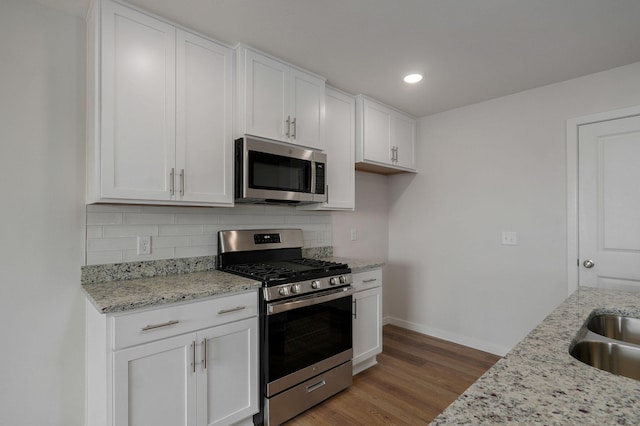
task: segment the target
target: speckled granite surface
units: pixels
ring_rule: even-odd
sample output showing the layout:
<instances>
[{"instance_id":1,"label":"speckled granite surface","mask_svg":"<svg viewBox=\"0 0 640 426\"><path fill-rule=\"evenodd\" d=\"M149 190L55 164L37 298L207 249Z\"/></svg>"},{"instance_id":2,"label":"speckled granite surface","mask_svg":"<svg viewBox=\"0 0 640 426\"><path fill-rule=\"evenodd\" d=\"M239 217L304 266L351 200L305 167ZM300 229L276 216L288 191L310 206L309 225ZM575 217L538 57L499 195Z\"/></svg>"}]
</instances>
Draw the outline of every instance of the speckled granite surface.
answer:
<instances>
[{"instance_id":1,"label":"speckled granite surface","mask_svg":"<svg viewBox=\"0 0 640 426\"><path fill-rule=\"evenodd\" d=\"M347 263L351 269L353 273L361 272L369 270L383 267L386 263L384 261L375 259L356 259L340 257L329 256L327 257L322 257L323 260L342 263Z\"/></svg>"},{"instance_id":2,"label":"speckled granite surface","mask_svg":"<svg viewBox=\"0 0 640 426\"><path fill-rule=\"evenodd\" d=\"M89 299L100 312L105 313L120 312L144 307L148 307L220 295L239 293L247 291L255 290L261 287L261 282L214 270L208 271L120 281L112 281L94 284L83 284L82 288Z\"/></svg>"},{"instance_id":3,"label":"speckled granite surface","mask_svg":"<svg viewBox=\"0 0 640 426\"><path fill-rule=\"evenodd\" d=\"M215 270L216 266L215 256L204 256L202 257L196 257L120 263L115 264L93 265L83 266L81 269L81 284L90 284L111 281L116 281L163 276L212 270Z\"/></svg>"},{"instance_id":4,"label":"speckled granite surface","mask_svg":"<svg viewBox=\"0 0 640 426\"><path fill-rule=\"evenodd\" d=\"M82 287L88 298L101 313L120 312L135 309L246 291L261 288L260 282L215 270L215 256L190 258L89 266L82 267ZM303 256L319 258L330 261L348 263L355 273L383 266L385 262L374 260L360 260L332 257L333 247L322 247L318 248L303 249Z\"/></svg>"},{"instance_id":5,"label":"speckled granite surface","mask_svg":"<svg viewBox=\"0 0 640 426\"><path fill-rule=\"evenodd\" d=\"M578 330L593 311L620 313L640 318L640 294L588 288L581 288L568 298L504 357L488 371L430 424L439 425L544 424L548 425L609 424L640 425L640 381L612 374L589 366L573 358L567 351Z\"/></svg>"}]
</instances>

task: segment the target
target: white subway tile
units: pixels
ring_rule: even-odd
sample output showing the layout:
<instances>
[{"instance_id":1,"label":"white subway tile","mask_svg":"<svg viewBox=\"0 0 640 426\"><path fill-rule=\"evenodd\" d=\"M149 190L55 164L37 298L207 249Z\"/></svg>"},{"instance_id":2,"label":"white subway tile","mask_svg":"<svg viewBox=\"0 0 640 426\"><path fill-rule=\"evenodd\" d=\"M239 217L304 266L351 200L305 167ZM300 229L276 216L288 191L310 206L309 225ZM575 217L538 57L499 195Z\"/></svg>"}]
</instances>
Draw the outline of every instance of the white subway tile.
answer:
<instances>
[{"instance_id":1,"label":"white subway tile","mask_svg":"<svg viewBox=\"0 0 640 426\"><path fill-rule=\"evenodd\" d=\"M203 225L159 225L159 236L177 236L198 235L203 234Z\"/></svg>"},{"instance_id":2,"label":"white subway tile","mask_svg":"<svg viewBox=\"0 0 640 426\"><path fill-rule=\"evenodd\" d=\"M111 238L87 239L87 252L106 251L113 251L129 249L136 249L137 239L134 237L130 237L126 238Z\"/></svg>"},{"instance_id":3,"label":"white subway tile","mask_svg":"<svg viewBox=\"0 0 640 426\"><path fill-rule=\"evenodd\" d=\"M139 261L155 260L166 259L170 259L175 257L173 248L169 248L153 249L152 246L151 254L147 255L138 255L136 250L128 250L124 251L123 262Z\"/></svg>"},{"instance_id":4,"label":"white subway tile","mask_svg":"<svg viewBox=\"0 0 640 426\"><path fill-rule=\"evenodd\" d=\"M123 214L120 212L100 213L96 212L87 212L87 225L117 225L123 223Z\"/></svg>"},{"instance_id":5,"label":"white subway tile","mask_svg":"<svg viewBox=\"0 0 640 426\"><path fill-rule=\"evenodd\" d=\"M103 231L103 227L98 225L90 225L86 227L86 238L100 238L103 236L102 231Z\"/></svg>"},{"instance_id":6,"label":"white subway tile","mask_svg":"<svg viewBox=\"0 0 640 426\"><path fill-rule=\"evenodd\" d=\"M152 250L155 248L168 248L190 246L191 244L190 237L186 236L160 236L156 237L152 237L151 244Z\"/></svg>"},{"instance_id":7,"label":"white subway tile","mask_svg":"<svg viewBox=\"0 0 640 426\"><path fill-rule=\"evenodd\" d=\"M227 226L215 225L204 225L204 234L213 234L217 236L218 232L222 230L230 229L232 229Z\"/></svg>"},{"instance_id":8,"label":"white subway tile","mask_svg":"<svg viewBox=\"0 0 640 426\"><path fill-rule=\"evenodd\" d=\"M129 225L144 225L175 224L175 215L168 213L161 214L139 213L124 213L123 223Z\"/></svg>"},{"instance_id":9,"label":"white subway tile","mask_svg":"<svg viewBox=\"0 0 640 426\"><path fill-rule=\"evenodd\" d=\"M262 225L277 224L284 224L284 218L280 216L271 216L249 215L242 215L238 216L220 216L220 224L223 225L258 225L258 227Z\"/></svg>"},{"instance_id":10,"label":"white subway tile","mask_svg":"<svg viewBox=\"0 0 640 426\"><path fill-rule=\"evenodd\" d=\"M215 214L212 210L210 214L201 213L197 214L176 214L176 224L205 224L203 225L212 224L219 224L219 215Z\"/></svg>"},{"instance_id":11,"label":"white subway tile","mask_svg":"<svg viewBox=\"0 0 640 426\"><path fill-rule=\"evenodd\" d=\"M178 258L190 257L203 256L211 256L217 254L217 247L214 245L210 245L206 246L182 247L177 247L175 250L175 257Z\"/></svg>"},{"instance_id":12,"label":"white subway tile","mask_svg":"<svg viewBox=\"0 0 640 426\"><path fill-rule=\"evenodd\" d=\"M103 229L103 235L106 237L117 237L140 236L158 236L158 225L106 225Z\"/></svg>"},{"instance_id":13,"label":"white subway tile","mask_svg":"<svg viewBox=\"0 0 640 426\"><path fill-rule=\"evenodd\" d=\"M88 252L86 255L86 265L95 265L117 263L121 263L123 260L123 255L122 251L110 251L106 252Z\"/></svg>"},{"instance_id":14,"label":"white subway tile","mask_svg":"<svg viewBox=\"0 0 640 426\"><path fill-rule=\"evenodd\" d=\"M217 235L215 234L204 234L206 235L197 236L193 236L189 237L190 239L190 246L196 246L217 245Z\"/></svg>"}]
</instances>

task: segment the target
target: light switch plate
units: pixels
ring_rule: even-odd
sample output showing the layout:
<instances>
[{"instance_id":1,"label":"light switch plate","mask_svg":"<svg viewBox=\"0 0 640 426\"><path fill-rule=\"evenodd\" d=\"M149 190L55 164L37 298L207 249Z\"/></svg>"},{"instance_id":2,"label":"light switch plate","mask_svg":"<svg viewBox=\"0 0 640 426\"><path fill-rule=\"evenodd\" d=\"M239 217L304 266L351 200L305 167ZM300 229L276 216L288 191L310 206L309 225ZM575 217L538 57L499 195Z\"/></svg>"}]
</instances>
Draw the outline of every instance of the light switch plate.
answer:
<instances>
[{"instance_id":1,"label":"light switch plate","mask_svg":"<svg viewBox=\"0 0 640 426\"><path fill-rule=\"evenodd\" d=\"M501 241L503 245L517 245L517 234L516 232L508 231L503 231Z\"/></svg>"}]
</instances>

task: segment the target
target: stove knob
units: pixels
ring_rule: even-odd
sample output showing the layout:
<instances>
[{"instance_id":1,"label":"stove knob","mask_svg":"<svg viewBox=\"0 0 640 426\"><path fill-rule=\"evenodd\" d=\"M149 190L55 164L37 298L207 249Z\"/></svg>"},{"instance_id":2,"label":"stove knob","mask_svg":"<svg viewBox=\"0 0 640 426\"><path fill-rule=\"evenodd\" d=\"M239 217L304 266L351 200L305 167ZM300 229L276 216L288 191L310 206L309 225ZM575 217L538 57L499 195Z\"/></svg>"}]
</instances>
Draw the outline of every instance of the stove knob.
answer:
<instances>
[{"instance_id":1,"label":"stove knob","mask_svg":"<svg viewBox=\"0 0 640 426\"><path fill-rule=\"evenodd\" d=\"M338 279L335 277L331 277L329 281L330 285L334 285L338 284Z\"/></svg>"},{"instance_id":2,"label":"stove knob","mask_svg":"<svg viewBox=\"0 0 640 426\"><path fill-rule=\"evenodd\" d=\"M342 284L346 283L347 281L347 277L345 276L340 276L339 278L339 282Z\"/></svg>"},{"instance_id":3,"label":"stove knob","mask_svg":"<svg viewBox=\"0 0 640 426\"><path fill-rule=\"evenodd\" d=\"M317 289L320 288L320 284L321 284L319 280L314 280L313 282L312 280L311 286L313 289Z\"/></svg>"},{"instance_id":4,"label":"stove knob","mask_svg":"<svg viewBox=\"0 0 640 426\"><path fill-rule=\"evenodd\" d=\"M285 287L281 287L278 292L282 296L287 296L288 294L288 289Z\"/></svg>"},{"instance_id":5,"label":"stove knob","mask_svg":"<svg viewBox=\"0 0 640 426\"><path fill-rule=\"evenodd\" d=\"M294 293L299 293L301 291L301 287L300 284L294 284L292 285L291 286L291 293L296 294Z\"/></svg>"}]
</instances>

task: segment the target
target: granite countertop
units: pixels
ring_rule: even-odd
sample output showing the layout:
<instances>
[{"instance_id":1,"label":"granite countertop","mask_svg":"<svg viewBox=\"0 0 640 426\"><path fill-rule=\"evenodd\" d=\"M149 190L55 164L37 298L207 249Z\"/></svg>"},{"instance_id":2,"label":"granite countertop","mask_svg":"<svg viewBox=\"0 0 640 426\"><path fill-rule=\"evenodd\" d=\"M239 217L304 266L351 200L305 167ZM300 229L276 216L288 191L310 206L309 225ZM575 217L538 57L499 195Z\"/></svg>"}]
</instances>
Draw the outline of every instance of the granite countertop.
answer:
<instances>
[{"instance_id":1,"label":"granite countertop","mask_svg":"<svg viewBox=\"0 0 640 426\"><path fill-rule=\"evenodd\" d=\"M215 296L235 294L255 290L261 287L261 282L215 270L205 271L125 280L117 280L98 283L85 284L81 285L88 298L101 313L109 313L126 311L136 309Z\"/></svg>"},{"instance_id":2,"label":"granite countertop","mask_svg":"<svg viewBox=\"0 0 640 426\"><path fill-rule=\"evenodd\" d=\"M87 297L100 313L112 313L215 296L232 294L255 290L261 287L262 282L215 270L215 258L211 256L103 265L83 266L82 275L82 287ZM332 250L325 248L314 248L307 251L304 255L329 261L347 263L354 273L382 267L384 262L376 260L350 259L330 256Z\"/></svg>"},{"instance_id":3,"label":"granite countertop","mask_svg":"<svg viewBox=\"0 0 640 426\"><path fill-rule=\"evenodd\" d=\"M594 368L575 359L568 352L569 346L579 329L594 310L603 313L619 313L640 318L640 294L582 287L569 297L507 354L489 370L432 422L433 425L532 424L562 425L573 424L616 424L633 425L640 424L640 381L616 375Z\"/></svg>"}]
</instances>

